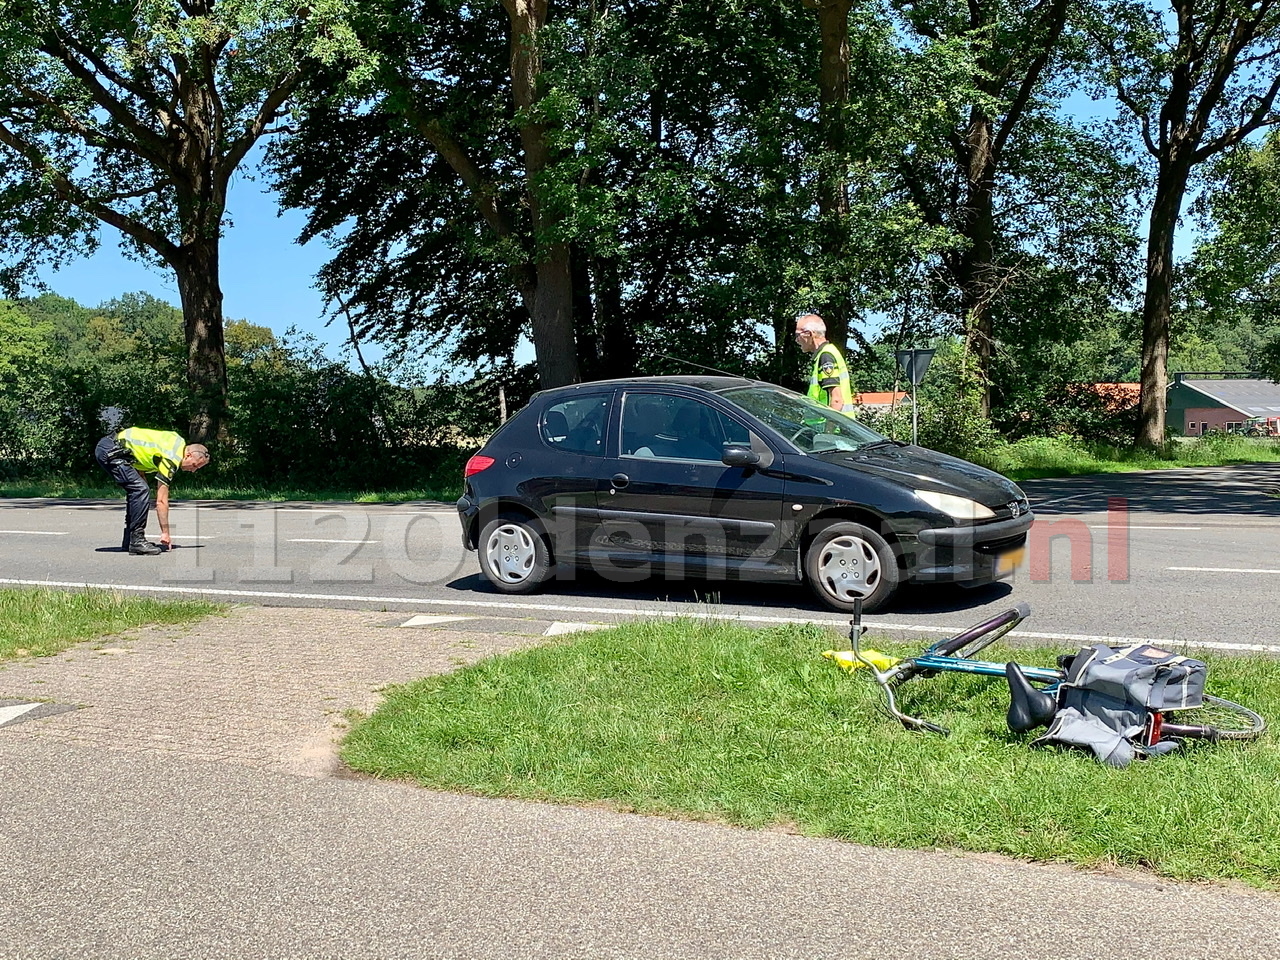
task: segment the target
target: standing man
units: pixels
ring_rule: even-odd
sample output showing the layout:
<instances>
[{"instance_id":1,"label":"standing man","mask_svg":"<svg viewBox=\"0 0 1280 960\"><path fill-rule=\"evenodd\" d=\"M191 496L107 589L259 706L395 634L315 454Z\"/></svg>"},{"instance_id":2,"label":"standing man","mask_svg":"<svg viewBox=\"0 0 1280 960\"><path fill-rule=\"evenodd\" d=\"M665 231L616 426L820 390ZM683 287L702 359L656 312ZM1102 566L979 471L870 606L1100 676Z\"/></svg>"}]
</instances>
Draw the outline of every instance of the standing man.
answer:
<instances>
[{"instance_id":1,"label":"standing man","mask_svg":"<svg viewBox=\"0 0 1280 960\"><path fill-rule=\"evenodd\" d=\"M822 318L815 314L806 314L799 317L796 322L795 338L802 351L815 357L809 381L808 397L837 411L852 412L854 400L848 368L836 345L826 339L826 325Z\"/></svg>"},{"instance_id":2,"label":"standing man","mask_svg":"<svg viewBox=\"0 0 1280 960\"><path fill-rule=\"evenodd\" d=\"M127 493L127 505L122 548L135 555L155 555L172 546L169 523L169 483L178 469L192 473L206 465L210 458L207 448L200 444L187 444L178 433L133 427L102 438L95 450L95 459ZM150 488L142 473L155 473L157 482L156 511L161 531L160 544L146 540L145 531L150 503Z\"/></svg>"}]
</instances>

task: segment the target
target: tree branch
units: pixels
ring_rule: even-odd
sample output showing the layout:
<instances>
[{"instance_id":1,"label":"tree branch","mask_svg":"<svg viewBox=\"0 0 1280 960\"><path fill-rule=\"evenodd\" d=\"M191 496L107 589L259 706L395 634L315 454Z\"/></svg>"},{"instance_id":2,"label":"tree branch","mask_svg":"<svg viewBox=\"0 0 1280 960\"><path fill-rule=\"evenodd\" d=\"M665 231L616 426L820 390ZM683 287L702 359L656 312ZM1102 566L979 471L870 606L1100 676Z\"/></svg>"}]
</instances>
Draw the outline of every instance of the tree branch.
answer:
<instances>
[{"instance_id":1,"label":"tree branch","mask_svg":"<svg viewBox=\"0 0 1280 960\"><path fill-rule=\"evenodd\" d=\"M88 213L154 251L171 264L176 263L181 250L161 233L123 214L88 194L53 164L36 145L24 139L0 121L0 141L23 157L36 175L46 178L60 198Z\"/></svg>"},{"instance_id":2,"label":"tree branch","mask_svg":"<svg viewBox=\"0 0 1280 960\"><path fill-rule=\"evenodd\" d=\"M279 115L282 108L301 81L303 74L300 69L296 69L282 77L264 99L255 116L244 133L232 142L217 174L221 188L225 189L233 172L237 169L251 148Z\"/></svg>"},{"instance_id":3,"label":"tree branch","mask_svg":"<svg viewBox=\"0 0 1280 960\"><path fill-rule=\"evenodd\" d=\"M1039 45L1039 52L1027 69L1013 102L1005 113L993 140L992 153L993 160L997 164L1011 133L1024 114L1033 92L1050 58L1056 49L1058 41L1065 26L1068 0L1052 0L1037 24L1033 33L1037 34L1046 29L1048 34Z\"/></svg>"},{"instance_id":4,"label":"tree branch","mask_svg":"<svg viewBox=\"0 0 1280 960\"><path fill-rule=\"evenodd\" d=\"M87 88L94 101L135 138L130 152L140 154L154 163L163 164L165 160L164 142L157 133L138 120L136 116L105 87L99 82L98 77L78 60L73 51L56 36L48 34L38 49L62 63L72 75L81 81Z\"/></svg>"},{"instance_id":5,"label":"tree branch","mask_svg":"<svg viewBox=\"0 0 1280 960\"><path fill-rule=\"evenodd\" d=\"M23 86L18 88L19 92L31 98L30 102L16 101L12 106L21 106L43 108L61 117L66 129L91 147L107 147L128 152L135 152L135 144L129 140L110 136L99 128L86 123L83 119L74 115L45 92Z\"/></svg>"},{"instance_id":6,"label":"tree branch","mask_svg":"<svg viewBox=\"0 0 1280 960\"><path fill-rule=\"evenodd\" d=\"M1225 132L1220 136L1209 141L1193 154L1193 163L1198 163L1219 152L1240 142L1245 136L1262 127L1280 123L1280 114L1273 113L1273 108L1280 89L1280 75L1278 75L1265 95L1260 98L1257 106L1247 120Z\"/></svg>"},{"instance_id":7,"label":"tree branch","mask_svg":"<svg viewBox=\"0 0 1280 960\"><path fill-rule=\"evenodd\" d=\"M459 177L467 188L486 222L499 238L509 238L514 232L508 219L498 206L492 185L462 145L458 143L438 119L424 115L411 102L399 110L423 137L428 140Z\"/></svg>"}]
</instances>

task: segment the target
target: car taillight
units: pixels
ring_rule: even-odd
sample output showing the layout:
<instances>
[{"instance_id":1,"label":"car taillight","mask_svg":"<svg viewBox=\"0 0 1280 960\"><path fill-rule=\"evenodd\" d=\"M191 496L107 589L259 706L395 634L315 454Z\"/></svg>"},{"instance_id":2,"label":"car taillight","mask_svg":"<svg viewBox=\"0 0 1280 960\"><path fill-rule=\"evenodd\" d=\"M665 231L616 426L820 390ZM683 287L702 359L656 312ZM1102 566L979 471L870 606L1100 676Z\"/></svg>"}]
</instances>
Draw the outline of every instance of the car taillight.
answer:
<instances>
[{"instance_id":1,"label":"car taillight","mask_svg":"<svg viewBox=\"0 0 1280 960\"><path fill-rule=\"evenodd\" d=\"M488 468L495 462L494 458L481 455L473 455L467 462L464 468L464 478L467 478Z\"/></svg>"}]
</instances>

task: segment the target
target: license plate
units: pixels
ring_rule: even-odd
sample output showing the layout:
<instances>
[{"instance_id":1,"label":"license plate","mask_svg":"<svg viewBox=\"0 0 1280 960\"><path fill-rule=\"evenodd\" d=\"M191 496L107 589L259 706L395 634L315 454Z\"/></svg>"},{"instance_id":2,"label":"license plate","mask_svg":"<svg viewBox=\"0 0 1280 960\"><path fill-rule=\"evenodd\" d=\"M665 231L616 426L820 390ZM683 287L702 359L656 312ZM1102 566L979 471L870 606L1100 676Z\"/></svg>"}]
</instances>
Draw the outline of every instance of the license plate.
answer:
<instances>
[{"instance_id":1,"label":"license plate","mask_svg":"<svg viewBox=\"0 0 1280 960\"><path fill-rule=\"evenodd\" d=\"M997 576L1002 576L1014 572L1024 559L1025 553L1025 547L1020 547L1012 551L999 556L996 563L995 570Z\"/></svg>"}]
</instances>

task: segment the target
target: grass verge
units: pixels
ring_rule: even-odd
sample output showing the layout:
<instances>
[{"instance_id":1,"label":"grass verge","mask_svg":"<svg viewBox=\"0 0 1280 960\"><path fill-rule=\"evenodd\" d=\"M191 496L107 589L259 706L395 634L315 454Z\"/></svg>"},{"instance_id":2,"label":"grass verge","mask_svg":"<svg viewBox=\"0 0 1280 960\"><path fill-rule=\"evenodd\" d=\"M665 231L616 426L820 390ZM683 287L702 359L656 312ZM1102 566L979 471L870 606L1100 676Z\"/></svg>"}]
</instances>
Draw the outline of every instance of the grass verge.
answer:
<instances>
[{"instance_id":1,"label":"grass verge","mask_svg":"<svg viewBox=\"0 0 1280 960\"><path fill-rule=\"evenodd\" d=\"M1225 465L1256 462L1280 462L1280 442L1227 435L1211 435L1201 439L1173 442L1160 451L1087 442L1068 437L1045 437L1029 438L975 454L970 458L1016 481L1089 474Z\"/></svg>"},{"instance_id":2,"label":"grass verge","mask_svg":"<svg viewBox=\"0 0 1280 960\"><path fill-rule=\"evenodd\" d=\"M392 688L378 711L353 725L341 756L354 769L446 790L580 804L603 804L629 811L758 827L781 825L812 835L883 846L958 849L1085 865L1122 864L1184 879L1236 879L1267 888L1280 885L1280 753L1271 732L1255 744L1203 746L1117 771L1083 754L1033 750L1003 726L1008 692L991 680L950 675L917 681L904 691L905 708L951 726L950 738L908 732L878 712L879 695L864 677L848 677L819 657L821 649L842 643L819 628L800 626L761 631L709 622L637 623L486 661L451 674ZM1212 658L1210 676L1213 691L1280 718L1280 664L1266 659ZM1019 651L1032 662L1053 652Z\"/></svg>"},{"instance_id":3,"label":"grass verge","mask_svg":"<svg viewBox=\"0 0 1280 960\"><path fill-rule=\"evenodd\" d=\"M93 590L72 592L44 589L0 590L0 662L55 654L79 642L145 625L187 623L225 610L221 605L197 600L158 600L142 597L127 597L111 591Z\"/></svg>"}]
</instances>

